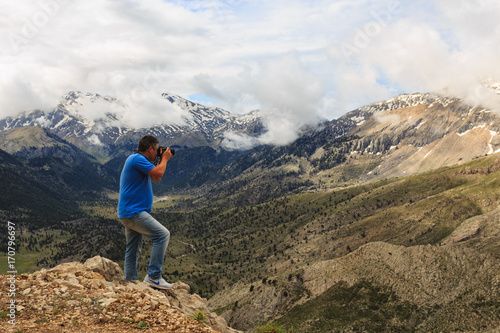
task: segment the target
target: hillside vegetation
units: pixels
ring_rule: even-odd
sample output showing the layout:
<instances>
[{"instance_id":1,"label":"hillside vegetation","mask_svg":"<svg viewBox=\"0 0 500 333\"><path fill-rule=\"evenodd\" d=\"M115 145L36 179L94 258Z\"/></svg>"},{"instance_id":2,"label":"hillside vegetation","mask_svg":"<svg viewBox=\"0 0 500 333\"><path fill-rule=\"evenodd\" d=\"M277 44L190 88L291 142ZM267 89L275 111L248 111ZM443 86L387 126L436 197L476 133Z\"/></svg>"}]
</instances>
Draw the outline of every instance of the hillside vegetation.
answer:
<instances>
[{"instance_id":1,"label":"hillside vegetation","mask_svg":"<svg viewBox=\"0 0 500 333\"><path fill-rule=\"evenodd\" d=\"M443 322L456 322L455 330L491 328L500 323L498 284L492 284L491 274L499 276L500 244L500 212L497 208L500 196L500 159L495 155L464 164L406 177L396 178L325 192L296 194L268 201L257 205L235 206L227 202L195 209L194 198L176 199L158 206L152 213L172 232L163 274L168 281L186 281L195 292L210 298L210 306L234 327L246 330L273 319L300 332L355 328L376 331L382 328L406 330L417 330L422 327L444 329ZM111 218L116 201L110 200L93 207L92 212L100 217L59 224L52 229L29 232L18 238L22 255L43 250L35 256L40 266L49 266L57 262L82 259L101 253L118 261L123 258L124 242L121 225ZM417 289L408 289L408 277L401 273L394 278L386 279L394 269L383 270L394 265L407 268ZM146 242L141 253L140 274L145 275L151 244ZM462 258L459 263L470 263L470 269L463 270L449 258ZM432 302L424 297L409 296L427 293L441 302ZM415 261L410 253L413 248L425 258ZM452 293L456 281L466 281L463 288ZM376 257L369 260L359 254L367 250ZM337 309L347 306L353 309L350 316ZM458 318L452 317L456 310L463 314ZM470 289L478 290L477 294L467 294ZM307 317L303 322L297 311ZM486 266L490 274L484 274Z\"/></svg>"},{"instance_id":2,"label":"hillside vegetation","mask_svg":"<svg viewBox=\"0 0 500 333\"><path fill-rule=\"evenodd\" d=\"M226 278L238 276L239 283L211 298L210 304L225 317L229 324L240 329L248 329L258 323L281 317L278 321L301 332L320 331L328 332L339 328L377 331L382 328L390 330L477 330L499 326L498 312L500 305L498 278L500 271L500 230L498 205L500 173L499 157L493 156L464 165L446 168L408 177L378 182L330 192L302 194L274 201L229 215L217 214L219 224L213 223L214 217L207 219L206 226L196 228L209 233L213 225L228 225L220 222L231 220L229 216L247 216L238 220L227 230L219 230L204 239L209 239L219 233L221 241L206 249L208 258L217 258L225 254ZM371 248L375 258L368 261L360 255L360 250L371 244L382 244ZM335 306L345 307L347 302L354 311L348 316L335 310ZM409 253L411 248L424 256L416 261ZM335 303L329 296L346 294L346 298ZM416 297L410 295L430 295L435 302ZM342 270L335 266L338 260L347 261ZM356 307L363 309L374 306L373 311L356 311ZM379 305L375 300L379 298L391 300ZM307 321L320 322L320 326L310 326ZM308 320L301 320L297 312L306 316ZM460 258L459 263L453 263L452 258ZM376 322L369 321L370 316L377 318ZM395 274L394 267L403 267ZM327 313L334 318L326 321ZM303 307L292 309L307 301ZM324 307L331 303L331 311ZM391 262L399 252L398 260ZM459 285L457 293L451 290ZM431 311L435 306L440 310Z\"/></svg>"}]
</instances>

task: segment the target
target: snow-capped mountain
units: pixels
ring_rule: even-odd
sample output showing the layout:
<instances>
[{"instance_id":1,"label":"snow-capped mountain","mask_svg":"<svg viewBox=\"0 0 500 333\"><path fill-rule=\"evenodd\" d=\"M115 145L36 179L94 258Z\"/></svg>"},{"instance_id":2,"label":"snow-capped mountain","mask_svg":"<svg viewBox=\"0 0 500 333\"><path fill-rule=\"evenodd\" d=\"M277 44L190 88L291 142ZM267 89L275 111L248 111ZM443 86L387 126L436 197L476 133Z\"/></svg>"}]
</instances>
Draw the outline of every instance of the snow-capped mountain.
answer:
<instances>
[{"instance_id":1,"label":"snow-capped mountain","mask_svg":"<svg viewBox=\"0 0 500 333\"><path fill-rule=\"evenodd\" d=\"M309 156L311 170L330 168L334 172L333 166L348 158L369 164L364 175L356 175L368 179L377 176L389 177L399 176L443 166L469 161L475 158L500 151L500 120L496 113L483 107L467 105L461 99L428 93L401 94L387 100L370 104L349 112L340 117L303 130L299 139L288 146L273 153L269 163L273 164L281 158L287 163L294 160L293 155ZM183 124L174 125L160 118L155 126L144 128L135 128L126 123L118 110L124 106L117 99L96 94L85 94L77 91L65 95L57 107L49 111L36 110L22 113L17 117L0 120L0 130L26 126L40 126L98 158L104 161L124 155L135 148L140 137L146 134L152 134L159 138L162 144L177 147L220 147L227 131L238 132L257 137L265 130L263 123L264 117L258 110L242 115L234 115L223 109L201 105L172 94L162 94L167 107L175 107L184 111ZM243 170L249 166L234 166L231 170ZM82 115L94 115L93 120ZM377 163L377 169L372 168Z\"/></svg>"},{"instance_id":2,"label":"snow-capped mountain","mask_svg":"<svg viewBox=\"0 0 500 333\"><path fill-rule=\"evenodd\" d=\"M441 95L426 93L414 93L410 94L404 94L398 95L388 100L378 102L363 106L346 114L342 118L343 120L352 122L359 126L370 117L377 113L384 112L390 112L394 110L407 108L422 105L429 105L429 107L440 104L445 107L452 103L459 101L458 98L442 96Z\"/></svg>"},{"instance_id":3,"label":"snow-capped mountain","mask_svg":"<svg viewBox=\"0 0 500 333\"><path fill-rule=\"evenodd\" d=\"M5 130L28 126L39 126L47 129L64 139L91 153L108 156L112 155L117 147L137 145L137 138L145 134L152 134L159 138L164 144L185 146L218 145L226 131L235 131L247 133L255 133L257 129L261 128L261 117L257 110L245 115L234 115L220 108L209 107L189 101L179 96L166 93L162 94L167 109L170 103L184 110L183 124L177 125L170 122L166 119L159 119L154 126L145 128L136 128L125 122L119 111L125 107L117 98L90 93L71 92L62 97L61 103L52 110L36 110L24 112L15 117L10 117L0 120L0 130ZM88 114L93 115L93 119L89 119Z\"/></svg>"},{"instance_id":4,"label":"snow-capped mountain","mask_svg":"<svg viewBox=\"0 0 500 333\"><path fill-rule=\"evenodd\" d=\"M366 154L377 157L380 161L377 168L366 174L363 178L400 176L466 162L481 156L493 154L500 151L500 119L497 113L481 106L474 106L464 103L461 99L434 94L413 93L400 95L386 101L371 104L350 112L328 125L332 128L342 128L349 136L358 137L350 148L350 157Z\"/></svg>"}]
</instances>

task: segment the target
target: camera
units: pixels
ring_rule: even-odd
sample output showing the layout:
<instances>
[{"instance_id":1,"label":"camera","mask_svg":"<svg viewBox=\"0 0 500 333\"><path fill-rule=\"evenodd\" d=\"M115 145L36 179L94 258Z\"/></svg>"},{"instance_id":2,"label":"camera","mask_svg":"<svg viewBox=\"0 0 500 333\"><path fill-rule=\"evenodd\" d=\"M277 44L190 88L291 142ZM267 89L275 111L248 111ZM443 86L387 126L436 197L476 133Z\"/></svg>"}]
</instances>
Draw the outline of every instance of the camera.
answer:
<instances>
[{"instance_id":1,"label":"camera","mask_svg":"<svg viewBox=\"0 0 500 333\"><path fill-rule=\"evenodd\" d=\"M165 147L159 146L157 150L157 153L160 157L163 153L168 147ZM174 154L175 156L175 150L171 148L170 151L173 157Z\"/></svg>"}]
</instances>

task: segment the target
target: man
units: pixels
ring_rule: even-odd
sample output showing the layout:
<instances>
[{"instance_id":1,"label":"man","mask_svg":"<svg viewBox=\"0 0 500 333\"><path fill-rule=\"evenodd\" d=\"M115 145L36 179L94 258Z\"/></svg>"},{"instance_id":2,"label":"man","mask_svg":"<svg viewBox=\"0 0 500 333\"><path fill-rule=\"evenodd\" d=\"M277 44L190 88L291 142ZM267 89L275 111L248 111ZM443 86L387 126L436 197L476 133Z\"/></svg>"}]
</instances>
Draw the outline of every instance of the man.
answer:
<instances>
[{"instance_id":1,"label":"man","mask_svg":"<svg viewBox=\"0 0 500 333\"><path fill-rule=\"evenodd\" d=\"M159 140L149 134L139 140L137 152L127 158L122 171L120 181L120 190L118 208L118 216L121 222L125 226L126 242L126 250L124 267L125 279L130 280L137 280L137 263L143 236L151 239L153 243L150 261L148 267L148 273L143 281L156 288L164 289L173 287L162 278L161 272L165 254L169 242L170 232L150 215L153 202L153 195L151 180L159 183L166 170L167 162L172 156L170 149L166 149L160 153L160 159L156 166L152 164L158 157L158 146Z\"/></svg>"}]
</instances>

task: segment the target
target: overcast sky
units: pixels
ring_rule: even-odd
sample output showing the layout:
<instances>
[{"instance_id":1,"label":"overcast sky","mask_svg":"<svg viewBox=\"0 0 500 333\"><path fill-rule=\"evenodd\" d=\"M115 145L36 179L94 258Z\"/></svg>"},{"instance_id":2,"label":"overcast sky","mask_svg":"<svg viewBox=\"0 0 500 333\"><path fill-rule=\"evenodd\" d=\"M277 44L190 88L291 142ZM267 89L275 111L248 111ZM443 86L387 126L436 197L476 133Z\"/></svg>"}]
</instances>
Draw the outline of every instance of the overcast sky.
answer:
<instances>
[{"instance_id":1,"label":"overcast sky","mask_svg":"<svg viewBox=\"0 0 500 333\"><path fill-rule=\"evenodd\" d=\"M268 127L276 132L266 139L271 142L293 138L295 131L283 136L282 131L313 123L319 118L336 118L357 107L408 92L442 92L466 99L470 103L496 108L498 98L482 88L481 82L500 81L500 2L493 0L376 1L372 0L234 0L139 0L18 0L2 1L0 17L0 117L11 116L25 110L54 108L65 93L75 90L113 96L123 102L124 120L138 117L181 119L176 110L166 110L160 94L166 92L221 107L233 113L243 113L258 108L271 115Z\"/></svg>"}]
</instances>

